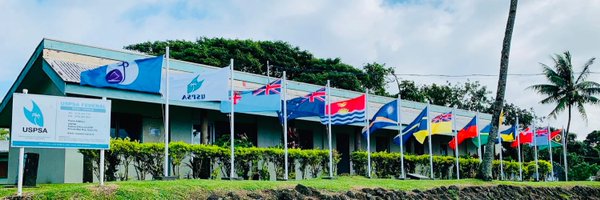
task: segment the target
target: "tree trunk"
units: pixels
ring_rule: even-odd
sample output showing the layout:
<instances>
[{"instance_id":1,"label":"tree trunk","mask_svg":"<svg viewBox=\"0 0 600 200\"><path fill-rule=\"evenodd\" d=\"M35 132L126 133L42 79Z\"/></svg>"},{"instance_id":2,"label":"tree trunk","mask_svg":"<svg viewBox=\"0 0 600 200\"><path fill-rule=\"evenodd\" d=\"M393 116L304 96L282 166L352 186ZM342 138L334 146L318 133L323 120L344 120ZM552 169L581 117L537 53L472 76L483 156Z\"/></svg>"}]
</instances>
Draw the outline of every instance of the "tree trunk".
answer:
<instances>
[{"instance_id":1,"label":"tree trunk","mask_svg":"<svg viewBox=\"0 0 600 200\"><path fill-rule=\"evenodd\" d=\"M568 105L568 122L566 131L565 138L562 139L564 139L569 138L566 136L568 136L570 129L571 116L571 112L572 106L570 105ZM567 139L566 141L568 141Z\"/></svg>"},{"instance_id":2,"label":"tree trunk","mask_svg":"<svg viewBox=\"0 0 600 200\"><path fill-rule=\"evenodd\" d=\"M506 87L506 82L510 51L512 34L516 15L518 0L511 0L508 18L506 26L501 55L501 59L499 77L496 98L493 107L493 113L491 125L491 129L486 146L487 151L483 155L481 168L479 177L486 181L490 181L493 179L492 174L492 161L494 157L494 147L498 132L500 114L504 105L504 98Z\"/></svg>"}]
</instances>

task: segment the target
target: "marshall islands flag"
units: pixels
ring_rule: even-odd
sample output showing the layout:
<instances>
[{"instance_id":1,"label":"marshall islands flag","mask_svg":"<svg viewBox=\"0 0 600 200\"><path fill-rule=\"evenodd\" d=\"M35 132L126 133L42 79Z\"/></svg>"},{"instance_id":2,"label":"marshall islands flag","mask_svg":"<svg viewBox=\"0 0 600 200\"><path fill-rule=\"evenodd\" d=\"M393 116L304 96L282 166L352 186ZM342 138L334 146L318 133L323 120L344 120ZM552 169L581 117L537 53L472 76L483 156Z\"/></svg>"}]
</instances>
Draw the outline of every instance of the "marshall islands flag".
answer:
<instances>
[{"instance_id":1,"label":"marshall islands flag","mask_svg":"<svg viewBox=\"0 0 600 200\"><path fill-rule=\"evenodd\" d=\"M81 72L80 77L80 84L96 87L106 87L152 93L160 93L162 69L163 63L163 55L159 56L131 61L123 61L107 65L101 66L97 68Z\"/></svg>"},{"instance_id":2,"label":"marshall islands flag","mask_svg":"<svg viewBox=\"0 0 600 200\"><path fill-rule=\"evenodd\" d=\"M395 100L388 103L381 107L373 117L370 122L369 127L369 133L373 134L376 130L389 126L398 126L398 113L397 109L398 107L397 100ZM363 136L367 136L366 126L362 131Z\"/></svg>"}]
</instances>

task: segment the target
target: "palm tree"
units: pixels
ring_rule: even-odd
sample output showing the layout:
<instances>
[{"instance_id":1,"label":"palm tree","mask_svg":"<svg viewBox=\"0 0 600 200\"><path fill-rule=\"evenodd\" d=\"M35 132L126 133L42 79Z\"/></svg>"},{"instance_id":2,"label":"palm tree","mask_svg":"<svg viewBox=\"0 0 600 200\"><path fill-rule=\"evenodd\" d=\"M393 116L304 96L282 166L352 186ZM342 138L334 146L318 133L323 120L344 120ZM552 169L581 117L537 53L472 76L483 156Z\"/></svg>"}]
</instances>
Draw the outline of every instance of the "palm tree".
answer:
<instances>
[{"instance_id":1,"label":"palm tree","mask_svg":"<svg viewBox=\"0 0 600 200\"><path fill-rule=\"evenodd\" d=\"M518 0L511 0L509 9L509 13L505 30L505 33L503 41L503 46L501 52L500 69L497 89L496 98L492 106L493 110L492 121L497 122L499 121L501 110L503 110L507 76L511 42L517 8ZM492 181L492 161L494 157L493 151L485 151L484 155L483 155L481 167L479 173L479 177L487 181ZM489 134L488 141L485 148L488 149L493 149L495 144L494 140L497 136L499 123L491 123L492 125L491 130Z\"/></svg>"},{"instance_id":2,"label":"palm tree","mask_svg":"<svg viewBox=\"0 0 600 200\"><path fill-rule=\"evenodd\" d=\"M594 95L600 94L600 84L596 82L586 80L591 73L590 68L596 58L591 58L583 65L583 69L576 78L573 69L570 52L567 51L562 54L557 54L552 58L555 65L551 67L545 64L539 63L542 65L544 74L549 83L530 86L529 89L533 89L540 94L545 96L545 98L539 102L545 104L556 104L556 107L550 112L549 116L556 118L558 114L566 109L568 112L568 116L567 133L569 133L572 114L572 108L576 108L583 118L587 120L587 115L584 106L586 104L599 104L600 100L596 97Z\"/></svg>"}]
</instances>

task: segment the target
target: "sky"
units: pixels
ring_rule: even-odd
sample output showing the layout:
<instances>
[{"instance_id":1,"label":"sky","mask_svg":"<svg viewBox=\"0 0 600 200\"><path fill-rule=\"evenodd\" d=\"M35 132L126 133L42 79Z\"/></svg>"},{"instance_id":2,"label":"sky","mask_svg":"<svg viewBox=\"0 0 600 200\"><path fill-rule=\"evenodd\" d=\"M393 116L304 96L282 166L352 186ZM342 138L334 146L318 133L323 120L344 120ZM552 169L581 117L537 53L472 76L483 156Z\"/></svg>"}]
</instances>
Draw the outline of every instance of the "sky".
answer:
<instances>
[{"instance_id":1,"label":"sky","mask_svg":"<svg viewBox=\"0 0 600 200\"><path fill-rule=\"evenodd\" d=\"M509 0L367 0L363 1L347 0L332 1L312 0L283 1L279 0L265 1L243 0L236 1L116 0L91 1L1 0L0 5L0 77L0 95L4 96L41 40L49 38L121 50L125 45L148 41L175 39L194 40L199 37L217 37L260 40L281 40L309 51L318 57L339 57L344 62L359 67L372 62L384 63L400 74L441 74L452 75L475 74L498 74L501 47L508 13ZM589 59L600 55L600 0L545 0L541 1L520 1L513 35L509 67L509 73L535 74L541 72L540 63L552 64L551 56L569 50L572 54L576 72ZM526 87L534 84L545 83L543 76L509 76L506 94L507 101L523 108L533 108L538 116L547 116L554 106L538 104L542 97ZM574 110L571 132L575 132L581 141L591 131L600 129L600 105L590 105L585 107L589 116L587 122ZM462 77L458 78L399 76L404 80L412 80L420 84L474 81L479 81L495 93L498 77ZM558 127L566 127L567 112L554 119L546 119L543 123ZM593 74L588 79L600 82L600 74ZM599 61L592 66L592 71L600 72ZM387 89L392 93L398 92L394 85Z\"/></svg>"}]
</instances>

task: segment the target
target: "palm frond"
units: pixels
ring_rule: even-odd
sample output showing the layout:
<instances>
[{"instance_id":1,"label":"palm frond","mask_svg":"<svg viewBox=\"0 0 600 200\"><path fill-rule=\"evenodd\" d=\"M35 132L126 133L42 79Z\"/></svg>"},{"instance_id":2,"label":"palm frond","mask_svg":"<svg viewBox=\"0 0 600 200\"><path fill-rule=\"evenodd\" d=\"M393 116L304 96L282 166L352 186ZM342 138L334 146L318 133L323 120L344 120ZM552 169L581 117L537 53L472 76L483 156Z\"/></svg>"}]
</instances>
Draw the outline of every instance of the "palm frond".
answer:
<instances>
[{"instance_id":1,"label":"palm frond","mask_svg":"<svg viewBox=\"0 0 600 200\"><path fill-rule=\"evenodd\" d=\"M579 102L578 101L577 106L578 111L582 117L585 121L587 123L588 121L587 114L584 107L584 102Z\"/></svg>"},{"instance_id":2,"label":"palm frond","mask_svg":"<svg viewBox=\"0 0 600 200\"><path fill-rule=\"evenodd\" d=\"M567 106L567 104L566 100L562 99L557 103L557 104L555 108L550 112L549 116L550 116L556 119L559 113L565 110Z\"/></svg>"},{"instance_id":3,"label":"palm frond","mask_svg":"<svg viewBox=\"0 0 600 200\"><path fill-rule=\"evenodd\" d=\"M590 67L593 63L595 59L594 57L590 59L584 64L582 72L581 72L576 81L576 83L580 83L579 82L584 80L589 76L590 72Z\"/></svg>"}]
</instances>

